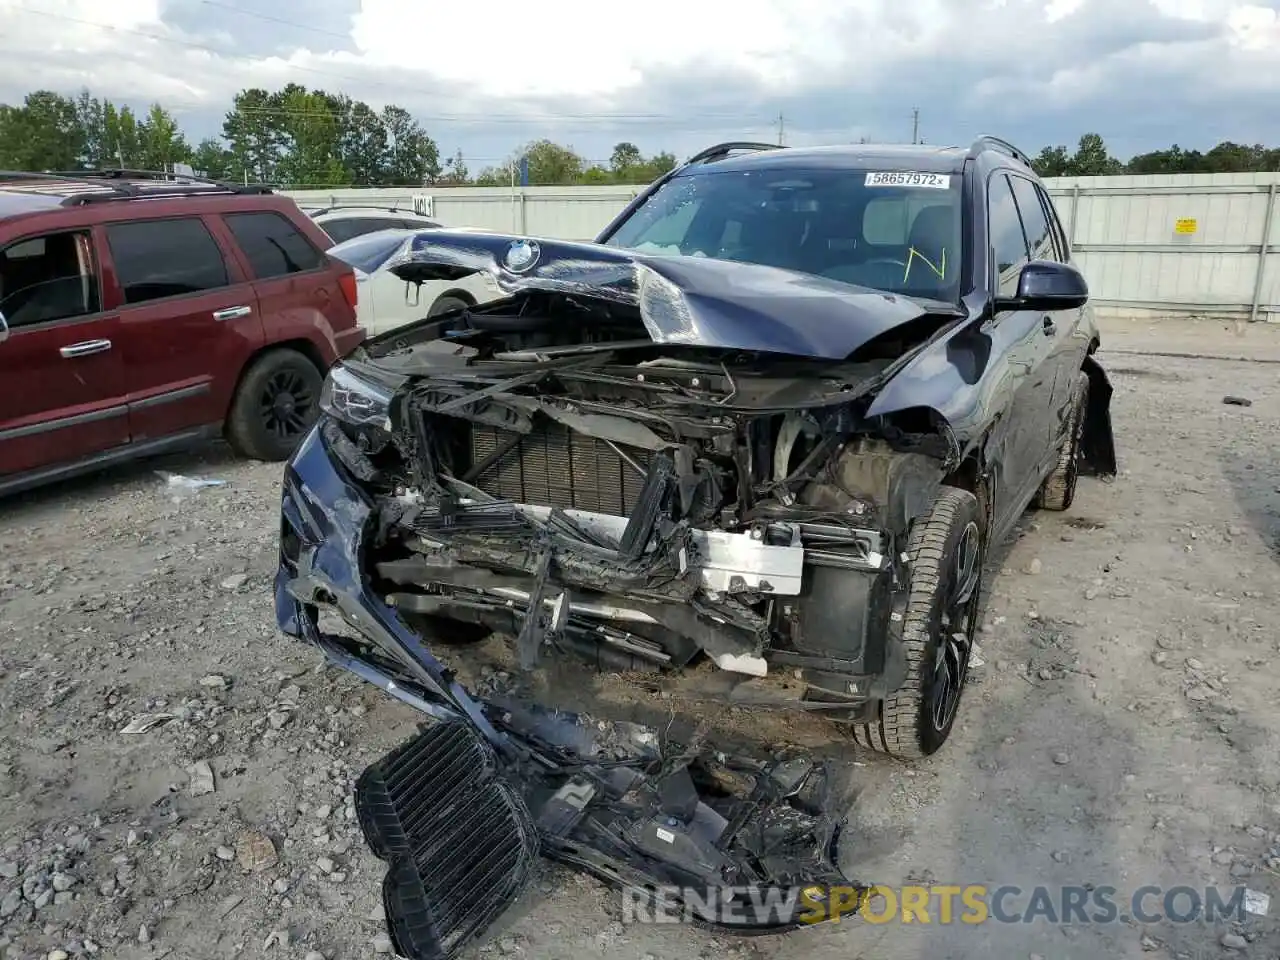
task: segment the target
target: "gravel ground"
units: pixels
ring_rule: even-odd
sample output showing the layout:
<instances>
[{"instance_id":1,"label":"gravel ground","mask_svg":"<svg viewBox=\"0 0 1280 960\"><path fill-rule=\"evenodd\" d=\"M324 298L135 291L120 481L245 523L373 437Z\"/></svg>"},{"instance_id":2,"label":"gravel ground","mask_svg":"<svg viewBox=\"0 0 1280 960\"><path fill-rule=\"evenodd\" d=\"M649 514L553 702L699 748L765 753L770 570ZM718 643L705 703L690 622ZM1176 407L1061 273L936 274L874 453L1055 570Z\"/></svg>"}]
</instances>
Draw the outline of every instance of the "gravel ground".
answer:
<instances>
[{"instance_id":1,"label":"gravel ground","mask_svg":"<svg viewBox=\"0 0 1280 960\"><path fill-rule=\"evenodd\" d=\"M1113 885L1123 912L1134 889L1243 885L1271 897L1271 913L1241 922L986 923L982 925L849 921L790 936L733 941L683 927L623 925L617 897L576 874L549 867L482 953L531 958L589 957L607 951L618 960L734 956L837 958L1280 957L1280 710L1275 686L1280 644L1272 625L1280 612L1280 392L1272 363L1152 355L1184 351L1264 358L1280 356L1280 335L1207 326L1120 327L1108 340L1122 474L1114 484L1085 479L1068 514L1030 514L996 566L977 666L953 740L939 756L912 767L844 751L854 791L845 856L849 874L867 881L1021 886L1005 907L1022 911L1033 886ZM0 957L51 960L86 954L123 958L262 956L306 960L370 957L388 949L377 914L381 866L365 851L352 818L351 783L366 764L414 731L415 715L274 632L269 586L274 567L280 467L240 462L216 449L52 488L0 506ZM226 480L225 486L181 494L153 470ZM1252 407L1223 405L1225 393L1251 398Z\"/></svg>"}]
</instances>

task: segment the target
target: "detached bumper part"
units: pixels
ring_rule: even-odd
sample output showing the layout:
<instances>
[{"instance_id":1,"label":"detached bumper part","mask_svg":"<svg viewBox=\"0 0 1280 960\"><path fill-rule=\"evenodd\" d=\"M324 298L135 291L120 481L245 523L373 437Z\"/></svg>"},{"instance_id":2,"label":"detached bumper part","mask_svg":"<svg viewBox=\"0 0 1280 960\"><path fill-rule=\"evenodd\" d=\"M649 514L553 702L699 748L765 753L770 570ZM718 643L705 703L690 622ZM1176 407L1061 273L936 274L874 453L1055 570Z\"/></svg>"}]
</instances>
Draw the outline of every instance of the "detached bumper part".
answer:
<instances>
[{"instance_id":1,"label":"detached bumper part","mask_svg":"<svg viewBox=\"0 0 1280 960\"><path fill-rule=\"evenodd\" d=\"M505 723L509 749L496 750L465 720L436 721L362 773L355 790L358 818L370 848L389 865L382 889L387 925L396 950L410 960L449 960L480 937L524 893L538 854L587 871L642 903L651 899L686 909L689 918L729 933L781 933L827 918L805 914L832 886L853 890L836 866L839 826L825 814L827 769L803 758L784 762L728 761L694 746L660 745L652 731L630 724L589 723L581 716L512 703L490 705ZM773 911L747 909L752 901L768 903L772 893ZM682 891L693 891L696 898L682 902Z\"/></svg>"},{"instance_id":2,"label":"detached bumper part","mask_svg":"<svg viewBox=\"0 0 1280 960\"><path fill-rule=\"evenodd\" d=\"M537 832L524 802L498 777L493 751L468 725L457 721L439 723L368 768L356 785L357 813L366 841L375 854L389 864L382 891L389 933L398 954L418 960L441 960L456 953L481 934L522 893L538 855Z\"/></svg>"}]
</instances>

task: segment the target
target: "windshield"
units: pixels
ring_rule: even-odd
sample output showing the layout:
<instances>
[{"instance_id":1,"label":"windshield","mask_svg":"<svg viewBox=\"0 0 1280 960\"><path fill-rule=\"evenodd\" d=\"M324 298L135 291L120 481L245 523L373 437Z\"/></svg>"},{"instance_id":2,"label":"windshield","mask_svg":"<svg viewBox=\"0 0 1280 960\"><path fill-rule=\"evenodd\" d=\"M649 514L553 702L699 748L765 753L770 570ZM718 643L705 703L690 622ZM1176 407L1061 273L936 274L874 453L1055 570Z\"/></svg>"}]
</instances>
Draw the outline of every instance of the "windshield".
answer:
<instances>
[{"instance_id":1,"label":"windshield","mask_svg":"<svg viewBox=\"0 0 1280 960\"><path fill-rule=\"evenodd\" d=\"M655 255L709 257L778 267L881 290L948 301L958 301L961 258L960 175L855 170L764 170L724 172L700 171L669 180L616 230L607 244Z\"/></svg>"}]
</instances>

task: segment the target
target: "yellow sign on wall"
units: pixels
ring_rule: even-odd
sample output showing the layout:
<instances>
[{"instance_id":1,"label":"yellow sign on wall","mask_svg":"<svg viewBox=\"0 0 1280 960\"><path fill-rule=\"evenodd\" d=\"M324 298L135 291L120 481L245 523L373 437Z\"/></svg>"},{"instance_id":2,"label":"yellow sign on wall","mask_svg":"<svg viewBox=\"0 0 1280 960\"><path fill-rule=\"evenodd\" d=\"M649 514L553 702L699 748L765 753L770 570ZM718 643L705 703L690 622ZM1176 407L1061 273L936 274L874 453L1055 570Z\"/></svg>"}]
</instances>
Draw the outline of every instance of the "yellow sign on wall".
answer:
<instances>
[{"instance_id":1,"label":"yellow sign on wall","mask_svg":"<svg viewBox=\"0 0 1280 960\"><path fill-rule=\"evenodd\" d=\"M1194 218L1180 218L1175 221L1174 230L1175 234L1184 235L1188 235L1195 234L1198 229L1198 221Z\"/></svg>"}]
</instances>

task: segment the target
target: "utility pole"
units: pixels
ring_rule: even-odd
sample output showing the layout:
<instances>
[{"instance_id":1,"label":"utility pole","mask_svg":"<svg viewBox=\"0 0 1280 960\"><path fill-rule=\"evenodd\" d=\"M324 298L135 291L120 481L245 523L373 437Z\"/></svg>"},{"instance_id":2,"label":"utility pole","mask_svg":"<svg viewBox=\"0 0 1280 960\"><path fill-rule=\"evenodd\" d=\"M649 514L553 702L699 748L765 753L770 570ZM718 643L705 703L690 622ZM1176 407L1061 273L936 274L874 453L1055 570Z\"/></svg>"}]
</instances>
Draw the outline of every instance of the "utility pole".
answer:
<instances>
[{"instance_id":1,"label":"utility pole","mask_svg":"<svg viewBox=\"0 0 1280 960\"><path fill-rule=\"evenodd\" d=\"M785 122L783 114L780 111L778 118L778 146L783 146L785 142Z\"/></svg>"},{"instance_id":2,"label":"utility pole","mask_svg":"<svg viewBox=\"0 0 1280 960\"><path fill-rule=\"evenodd\" d=\"M912 145L919 143L918 131L919 129L919 109L914 107L912 112L913 120Z\"/></svg>"}]
</instances>

